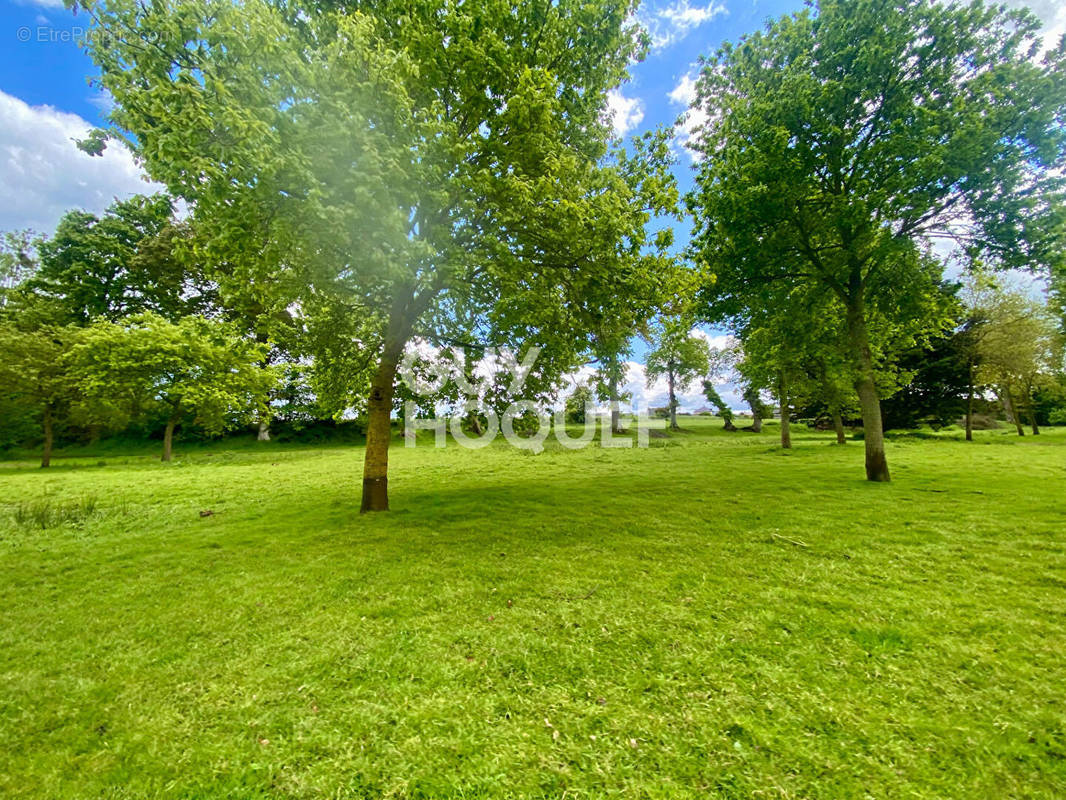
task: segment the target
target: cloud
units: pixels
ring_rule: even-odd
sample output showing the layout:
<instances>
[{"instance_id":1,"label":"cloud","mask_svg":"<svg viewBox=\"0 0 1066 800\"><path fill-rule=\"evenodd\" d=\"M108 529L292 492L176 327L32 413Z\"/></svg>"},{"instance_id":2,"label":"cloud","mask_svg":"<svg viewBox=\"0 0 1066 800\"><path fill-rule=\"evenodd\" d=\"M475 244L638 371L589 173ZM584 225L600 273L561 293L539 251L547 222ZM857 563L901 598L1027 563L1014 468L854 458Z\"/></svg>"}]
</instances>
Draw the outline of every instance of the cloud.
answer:
<instances>
[{"instance_id":1,"label":"cloud","mask_svg":"<svg viewBox=\"0 0 1066 800\"><path fill-rule=\"evenodd\" d=\"M606 115L613 127L616 136L622 137L639 125L644 117L643 102L638 98L628 98L624 96L617 90L613 90L608 93L607 100L607 110Z\"/></svg>"},{"instance_id":2,"label":"cloud","mask_svg":"<svg viewBox=\"0 0 1066 800\"><path fill-rule=\"evenodd\" d=\"M693 161L698 161L702 156L688 146L702 128L706 125L710 118L704 109L693 106L696 96L697 72L693 70L683 76L673 90L668 93L668 98L672 104L684 109L681 113L680 125L675 140L676 146L686 152Z\"/></svg>"},{"instance_id":3,"label":"cloud","mask_svg":"<svg viewBox=\"0 0 1066 800\"><path fill-rule=\"evenodd\" d=\"M5 120L0 132L0 196L10 199L0 207L0 230L30 228L40 233L52 233L61 215L77 207L97 214L117 199L125 198L133 194L159 191L162 187L147 182L128 150L116 143L111 142L102 157L91 157L77 149L73 140L84 137L92 125L77 115L61 111L49 106L30 106L20 99L0 91L0 119Z\"/></svg>"},{"instance_id":4,"label":"cloud","mask_svg":"<svg viewBox=\"0 0 1066 800\"><path fill-rule=\"evenodd\" d=\"M1060 39L1066 32L1066 5L1060 0L1006 0L1006 6L1013 8L1027 8L1035 14L1043 24L1042 33L1044 51L1057 47Z\"/></svg>"},{"instance_id":5,"label":"cloud","mask_svg":"<svg viewBox=\"0 0 1066 800\"><path fill-rule=\"evenodd\" d=\"M105 114L108 114L114 110L116 106L116 102L110 92L102 88L87 98L88 102Z\"/></svg>"},{"instance_id":6,"label":"cloud","mask_svg":"<svg viewBox=\"0 0 1066 800\"><path fill-rule=\"evenodd\" d=\"M725 334L721 334L715 335L699 328L693 328L690 332L691 336L702 339L711 347L720 350L726 349L735 345L736 341L732 336Z\"/></svg>"},{"instance_id":7,"label":"cloud","mask_svg":"<svg viewBox=\"0 0 1066 800\"><path fill-rule=\"evenodd\" d=\"M690 0L677 0L672 4L642 17L642 23L647 30L651 39L652 50L660 51L685 38L693 29L728 13L724 4L712 0L705 5L692 5Z\"/></svg>"}]
</instances>

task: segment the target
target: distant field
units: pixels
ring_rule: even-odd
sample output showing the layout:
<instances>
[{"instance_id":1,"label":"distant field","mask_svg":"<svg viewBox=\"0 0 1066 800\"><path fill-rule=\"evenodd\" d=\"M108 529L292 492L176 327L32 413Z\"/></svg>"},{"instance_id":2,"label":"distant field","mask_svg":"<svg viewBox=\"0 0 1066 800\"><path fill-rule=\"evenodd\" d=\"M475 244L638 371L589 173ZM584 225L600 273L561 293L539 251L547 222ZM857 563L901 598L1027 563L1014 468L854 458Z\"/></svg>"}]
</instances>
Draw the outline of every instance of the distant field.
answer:
<instances>
[{"instance_id":1,"label":"distant field","mask_svg":"<svg viewBox=\"0 0 1066 800\"><path fill-rule=\"evenodd\" d=\"M0 798L692 798L1062 798L1066 787L1066 428L1020 439L1003 428L965 444L957 430L929 438L897 437L888 445L894 483L864 482L861 442L832 446L832 434L796 430L793 452L778 449L776 432L724 434L714 419L684 419L686 430L643 450L552 448L536 457L501 445L478 451L393 448L389 515L357 515L363 450L357 447L176 447L176 463L164 467L155 452L83 454L41 472L30 462L0 462Z\"/></svg>"}]
</instances>

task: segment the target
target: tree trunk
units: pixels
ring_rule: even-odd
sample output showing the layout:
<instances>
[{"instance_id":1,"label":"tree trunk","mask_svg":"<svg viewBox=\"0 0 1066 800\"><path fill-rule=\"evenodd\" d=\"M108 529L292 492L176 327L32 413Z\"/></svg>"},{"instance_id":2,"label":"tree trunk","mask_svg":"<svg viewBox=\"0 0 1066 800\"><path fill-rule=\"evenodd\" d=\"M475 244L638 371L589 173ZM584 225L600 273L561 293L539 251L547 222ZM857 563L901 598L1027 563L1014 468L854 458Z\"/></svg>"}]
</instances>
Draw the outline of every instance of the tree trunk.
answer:
<instances>
[{"instance_id":1,"label":"tree trunk","mask_svg":"<svg viewBox=\"0 0 1066 800\"><path fill-rule=\"evenodd\" d=\"M43 434L44 438L41 464L41 468L46 468L50 467L54 441L53 418L51 405L45 405L43 416Z\"/></svg>"},{"instance_id":2,"label":"tree trunk","mask_svg":"<svg viewBox=\"0 0 1066 800\"><path fill-rule=\"evenodd\" d=\"M785 374L783 372L779 374L778 385L778 391L781 422L780 432L782 449L791 449L790 422L790 413L788 399L788 387Z\"/></svg>"},{"instance_id":3,"label":"tree trunk","mask_svg":"<svg viewBox=\"0 0 1066 800\"><path fill-rule=\"evenodd\" d=\"M163 453L161 459L164 463L172 461L172 450L173 436L180 412L180 405L175 407L170 417L168 418L164 434Z\"/></svg>"},{"instance_id":4,"label":"tree trunk","mask_svg":"<svg viewBox=\"0 0 1066 800\"><path fill-rule=\"evenodd\" d=\"M1000 394L1000 398L1009 421L1013 422L1016 428L1017 434L1024 437L1025 433L1021 419L1011 394L1011 390L1009 385L1002 387Z\"/></svg>"},{"instance_id":5,"label":"tree trunk","mask_svg":"<svg viewBox=\"0 0 1066 800\"><path fill-rule=\"evenodd\" d=\"M473 411L468 417L471 429L476 436L480 436L483 435L484 431L481 424L479 415L477 411Z\"/></svg>"},{"instance_id":6,"label":"tree trunk","mask_svg":"<svg viewBox=\"0 0 1066 800\"><path fill-rule=\"evenodd\" d=\"M753 389L749 389L744 396L750 406L752 413L752 431L756 433L761 433L762 429L762 423L760 403L758 392Z\"/></svg>"},{"instance_id":7,"label":"tree trunk","mask_svg":"<svg viewBox=\"0 0 1066 800\"><path fill-rule=\"evenodd\" d=\"M859 399L863 422L866 476L868 481L881 482L891 481L885 450L880 401L874 378L874 370L864 313L864 306L860 297L850 303L847 314L849 340L856 368L855 388Z\"/></svg>"},{"instance_id":8,"label":"tree trunk","mask_svg":"<svg viewBox=\"0 0 1066 800\"><path fill-rule=\"evenodd\" d=\"M965 417L965 441L973 441L973 416L974 394L974 381L973 377L974 369L972 361L968 366L967 407Z\"/></svg>"},{"instance_id":9,"label":"tree trunk","mask_svg":"<svg viewBox=\"0 0 1066 800\"><path fill-rule=\"evenodd\" d=\"M675 395L675 386L674 373L669 370L668 375L669 403L670 423L671 430L679 430L676 413L677 409L677 403Z\"/></svg>"},{"instance_id":10,"label":"tree trunk","mask_svg":"<svg viewBox=\"0 0 1066 800\"><path fill-rule=\"evenodd\" d=\"M257 441L270 441L270 424L268 420L264 418L260 418L258 422Z\"/></svg>"},{"instance_id":11,"label":"tree trunk","mask_svg":"<svg viewBox=\"0 0 1066 800\"><path fill-rule=\"evenodd\" d=\"M394 384L398 361L398 353L402 351L403 344L386 345L371 386L368 405L368 418L362 492L361 513L389 510L387 483L388 479L388 454L391 437L391 416L394 392Z\"/></svg>"},{"instance_id":12,"label":"tree trunk","mask_svg":"<svg viewBox=\"0 0 1066 800\"><path fill-rule=\"evenodd\" d=\"M1030 418L1032 435L1040 435L1040 431L1038 421L1036 404L1033 395L1033 391L1031 385L1027 385L1025 388L1026 403Z\"/></svg>"},{"instance_id":13,"label":"tree trunk","mask_svg":"<svg viewBox=\"0 0 1066 800\"><path fill-rule=\"evenodd\" d=\"M819 362L824 394L836 437L837 445L846 445L846 436L841 411L841 400L840 393L836 386L829 378L828 368L824 359Z\"/></svg>"},{"instance_id":14,"label":"tree trunk","mask_svg":"<svg viewBox=\"0 0 1066 800\"><path fill-rule=\"evenodd\" d=\"M846 434L841 413L838 407L835 406L831 408L832 420L838 445L845 445L847 441Z\"/></svg>"},{"instance_id":15,"label":"tree trunk","mask_svg":"<svg viewBox=\"0 0 1066 800\"><path fill-rule=\"evenodd\" d=\"M618 434L622 433L620 422L620 406L618 396L618 383L617 376L612 374L609 381L610 409L610 418L611 432Z\"/></svg>"}]
</instances>

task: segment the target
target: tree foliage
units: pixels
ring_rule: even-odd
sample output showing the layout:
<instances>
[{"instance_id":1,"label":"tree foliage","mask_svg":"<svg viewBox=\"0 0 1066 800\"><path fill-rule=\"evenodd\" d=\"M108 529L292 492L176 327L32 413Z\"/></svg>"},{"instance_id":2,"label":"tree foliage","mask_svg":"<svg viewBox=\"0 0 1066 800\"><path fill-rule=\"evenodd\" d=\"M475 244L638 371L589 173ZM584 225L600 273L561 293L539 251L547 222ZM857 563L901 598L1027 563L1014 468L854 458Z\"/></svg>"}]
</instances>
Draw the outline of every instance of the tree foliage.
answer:
<instances>
[{"instance_id":1,"label":"tree foliage","mask_svg":"<svg viewBox=\"0 0 1066 800\"><path fill-rule=\"evenodd\" d=\"M864 421L868 479L889 479L882 437L873 319L891 327L920 316L912 307L937 296L939 279L921 245L931 237L949 236L997 267L1050 268L1061 263L1062 179L1053 168L1065 155L1066 47L1037 60L1039 24L1033 14L980 4L960 5L917 0L824 0L721 49L703 64L696 103L709 117L694 146L704 156L688 203L696 219L692 250L718 277L711 290L719 314L730 315L798 287L807 296L820 292L833 298L846 338Z\"/></svg>"},{"instance_id":2,"label":"tree foliage","mask_svg":"<svg viewBox=\"0 0 1066 800\"><path fill-rule=\"evenodd\" d=\"M198 266L183 259L180 252L188 234L187 227L175 219L171 199L159 194L151 196L136 196L114 203L101 216L78 210L68 211L61 219L53 235L35 242L41 266L21 287L22 302L37 303L39 313L59 324L87 325L96 319L116 320L148 311L173 319L211 309L213 293Z\"/></svg>"},{"instance_id":3,"label":"tree foliage","mask_svg":"<svg viewBox=\"0 0 1066 800\"><path fill-rule=\"evenodd\" d=\"M0 327L0 394L5 403L18 410L27 410L40 428L43 440L42 468L50 466L56 427L69 419L82 400L81 386L69 360L70 350L82 333L74 327L47 326L22 327L10 321L2 321Z\"/></svg>"},{"instance_id":4,"label":"tree foliage","mask_svg":"<svg viewBox=\"0 0 1066 800\"><path fill-rule=\"evenodd\" d=\"M87 396L133 415L154 406L162 410L167 420L163 459L170 461L173 430L187 418L209 432L218 432L240 425L265 412L265 405L277 379L275 370L261 366L267 347L237 335L230 326L198 317L183 317L174 323L148 311L114 323L101 319L87 329L72 353L80 385Z\"/></svg>"}]
</instances>

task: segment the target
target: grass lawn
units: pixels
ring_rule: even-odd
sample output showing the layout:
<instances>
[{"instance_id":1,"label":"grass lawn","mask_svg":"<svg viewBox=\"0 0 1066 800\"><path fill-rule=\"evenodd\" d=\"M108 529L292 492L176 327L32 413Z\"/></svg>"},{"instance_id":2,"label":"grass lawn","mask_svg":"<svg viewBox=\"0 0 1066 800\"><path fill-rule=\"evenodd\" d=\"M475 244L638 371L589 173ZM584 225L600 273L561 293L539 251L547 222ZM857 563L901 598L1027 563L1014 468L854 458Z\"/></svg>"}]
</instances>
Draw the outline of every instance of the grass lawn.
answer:
<instances>
[{"instance_id":1,"label":"grass lawn","mask_svg":"<svg viewBox=\"0 0 1066 800\"><path fill-rule=\"evenodd\" d=\"M834 447L831 434L797 431L792 453L776 448L776 432L723 434L715 421L686 419L687 431L643 449L552 449L535 456L500 445L479 451L396 447L392 455L392 513L359 517L360 447L177 447L175 464L164 467L154 453L61 459L47 472L27 462L0 462L0 797L69 798L640 798L987 798L1066 797L1066 429L1020 439L1003 429L967 445L958 432L931 438L899 437L889 445L893 484L863 482L861 442Z\"/></svg>"}]
</instances>

